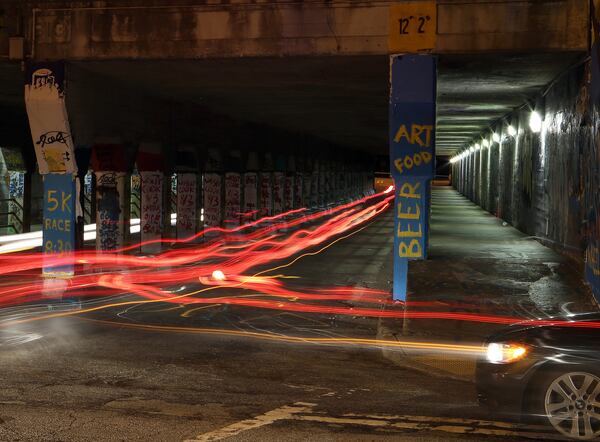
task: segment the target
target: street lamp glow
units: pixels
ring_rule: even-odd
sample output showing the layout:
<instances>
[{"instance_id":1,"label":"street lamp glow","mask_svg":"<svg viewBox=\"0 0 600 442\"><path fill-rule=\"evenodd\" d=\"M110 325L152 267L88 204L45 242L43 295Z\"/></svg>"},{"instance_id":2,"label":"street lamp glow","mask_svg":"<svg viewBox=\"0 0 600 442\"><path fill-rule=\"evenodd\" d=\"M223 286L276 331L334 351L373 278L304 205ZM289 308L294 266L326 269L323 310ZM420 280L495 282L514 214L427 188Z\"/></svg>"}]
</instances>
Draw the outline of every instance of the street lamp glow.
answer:
<instances>
[{"instance_id":1,"label":"street lamp glow","mask_svg":"<svg viewBox=\"0 0 600 442\"><path fill-rule=\"evenodd\" d=\"M517 133L516 129L511 125L509 125L507 129L507 132L509 136L515 136Z\"/></svg>"},{"instance_id":2,"label":"street lamp glow","mask_svg":"<svg viewBox=\"0 0 600 442\"><path fill-rule=\"evenodd\" d=\"M539 113L535 111L532 111L529 121L530 128L532 132L537 133L541 131L543 122L541 117Z\"/></svg>"}]
</instances>

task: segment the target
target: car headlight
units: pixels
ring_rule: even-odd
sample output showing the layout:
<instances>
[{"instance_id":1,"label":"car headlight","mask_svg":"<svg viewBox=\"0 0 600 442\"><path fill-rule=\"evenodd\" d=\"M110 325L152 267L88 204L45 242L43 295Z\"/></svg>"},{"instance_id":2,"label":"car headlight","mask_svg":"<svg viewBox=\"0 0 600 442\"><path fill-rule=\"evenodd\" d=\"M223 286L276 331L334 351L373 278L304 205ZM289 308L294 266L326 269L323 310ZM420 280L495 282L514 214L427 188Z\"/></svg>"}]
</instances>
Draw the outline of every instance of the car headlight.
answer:
<instances>
[{"instance_id":1,"label":"car headlight","mask_svg":"<svg viewBox=\"0 0 600 442\"><path fill-rule=\"evenodd\" d=\"M515 362L525 357L528 351L527 347L521 344L511 343L490 343L487 347L487 359L489 362L498 364Z\"/></svg>"}]
</instances>

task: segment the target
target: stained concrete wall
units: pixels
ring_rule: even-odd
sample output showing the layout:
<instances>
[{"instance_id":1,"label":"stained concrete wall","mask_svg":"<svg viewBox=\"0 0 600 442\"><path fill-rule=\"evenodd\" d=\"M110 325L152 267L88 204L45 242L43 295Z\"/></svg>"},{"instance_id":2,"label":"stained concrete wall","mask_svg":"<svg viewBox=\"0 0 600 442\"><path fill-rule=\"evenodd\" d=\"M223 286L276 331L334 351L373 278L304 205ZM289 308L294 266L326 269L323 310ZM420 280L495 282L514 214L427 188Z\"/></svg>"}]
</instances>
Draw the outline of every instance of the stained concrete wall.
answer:
<instances>
[{"instance_id":1,"label":"stained concrete wall","mask_svg":"<svg viewBox=\"0 0 600 442\"><path fill-rule=\"evenodd\" d=\"M475 152L453 165L453 184L458 190L480 206L508 222L520 230L538 238L566 254L580 260L586 260L588 271L597 276L600 272L597 256L597 246L600 235L600 171L599 134L600 118L598 105L590 106L591 75L589 63L584 63L566 73L547 89L546 95L538 97L535 107L545 120L540 133L532 133L529 125L530 109L519 110L506 118L518 132L514 137L506 134L506 122L495 130L504 132L502 142ZM600 288L596 278L589 278L600 300Z\"/></svg>"}]
</instances>

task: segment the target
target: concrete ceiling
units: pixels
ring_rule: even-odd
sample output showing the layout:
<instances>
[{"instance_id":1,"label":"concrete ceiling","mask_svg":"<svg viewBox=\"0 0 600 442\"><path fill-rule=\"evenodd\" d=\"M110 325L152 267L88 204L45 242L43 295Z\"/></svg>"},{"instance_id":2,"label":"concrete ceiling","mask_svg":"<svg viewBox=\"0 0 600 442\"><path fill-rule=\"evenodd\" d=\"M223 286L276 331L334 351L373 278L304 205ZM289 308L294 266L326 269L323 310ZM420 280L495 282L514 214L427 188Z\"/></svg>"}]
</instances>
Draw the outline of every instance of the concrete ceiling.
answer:
<instances>
[{"instance_id":1,"label":"concrete ceiling","mask_svg":"<svg viewBox=\"0 0 600 442\"><path fill-rule=\"evenodd\" d=\"M376 154L387 154L389 64L387 56L319 57L218 59L190 61L116 61L76 62L81 68L116 80L125 87L140 88L146 93L177 101L196 103L213 111L241 121L249 121L315 136L339 145ZM438 77L437 128L437 155L448 155L467 143L496 120L531 98L582 55L578 54L551 53L532 55L456 55L440 57ZM4 105L22 103L22 75L15 65L1 64L0 69L0 100Z\"/></svg>"}]
</instances>

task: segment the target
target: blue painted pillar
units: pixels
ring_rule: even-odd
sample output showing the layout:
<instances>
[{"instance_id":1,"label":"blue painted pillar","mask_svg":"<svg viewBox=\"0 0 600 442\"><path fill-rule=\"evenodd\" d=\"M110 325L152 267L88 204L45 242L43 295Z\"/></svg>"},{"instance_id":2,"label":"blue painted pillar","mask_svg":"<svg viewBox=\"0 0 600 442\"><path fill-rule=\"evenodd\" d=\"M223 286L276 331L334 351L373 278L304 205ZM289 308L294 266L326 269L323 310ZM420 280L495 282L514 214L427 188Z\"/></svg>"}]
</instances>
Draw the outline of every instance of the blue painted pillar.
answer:
<instances>
[{"instance_id":1,"label":"blue painted pillar","mask_svg":"<svg viewBox=\"0 0 600 442\"><path fill-rule=\"evenodd\" d=\"M390 57L391 69L391 85L389 109L389 127L390 161L391 172L395 183L394 274L393 299L405 301L407 293L408 260L427 258L430 203L430 184L435 172L435 109L436 87L436 58L430 55L399 55Z\"/></svg>"}]
</instances>

